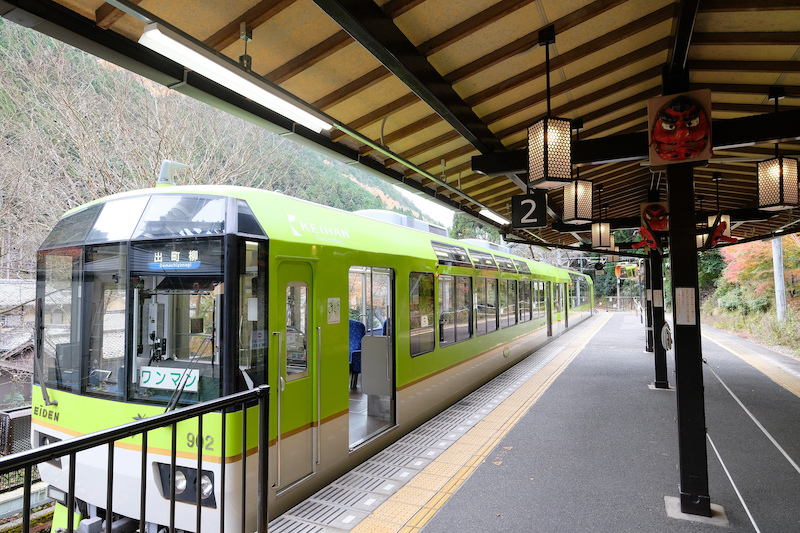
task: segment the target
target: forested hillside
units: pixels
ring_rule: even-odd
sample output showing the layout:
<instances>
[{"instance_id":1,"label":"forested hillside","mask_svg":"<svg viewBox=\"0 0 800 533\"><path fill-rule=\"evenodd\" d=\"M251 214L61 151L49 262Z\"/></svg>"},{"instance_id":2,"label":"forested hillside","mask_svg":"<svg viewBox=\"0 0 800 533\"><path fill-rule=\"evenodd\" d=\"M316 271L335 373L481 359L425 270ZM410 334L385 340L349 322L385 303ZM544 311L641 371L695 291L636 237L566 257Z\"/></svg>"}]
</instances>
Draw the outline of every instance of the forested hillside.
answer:
<instances>
[{"instance_id":1,"label":"forested hillside","mask_svg":"<svg viewBox=\"0 0 800 533\"><path fill-rule=\"evenodd\" d=\"M281 191L286 194L347 210L387 208L424 218L392 185L325 157L319 153L145 79L33 31L0 19L0 214L0 267L3 276L30 277L33 273L33 253L63 212L90 200L121 191L153 186L162 160L169 159L189 164L191 170L177 174L177 183L232 184Z\"/></svg>"}]
</instances>

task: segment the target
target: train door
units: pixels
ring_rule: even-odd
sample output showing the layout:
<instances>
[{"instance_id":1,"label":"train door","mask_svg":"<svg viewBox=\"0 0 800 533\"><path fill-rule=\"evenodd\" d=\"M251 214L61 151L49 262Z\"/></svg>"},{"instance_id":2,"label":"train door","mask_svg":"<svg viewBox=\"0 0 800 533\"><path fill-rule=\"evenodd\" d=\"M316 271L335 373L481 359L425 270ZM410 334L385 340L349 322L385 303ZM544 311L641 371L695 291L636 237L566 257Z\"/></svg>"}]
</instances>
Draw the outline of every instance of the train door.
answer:
<instances>
[{"instance_id":1,"label":"train door","mask_svg":"<svg viewBox=\"0 0 800 533\"><path fill-rule=\"evenodd\" d=\"M276 444L277 466L275 487L279 493L315 473L316 451L315 433L318 429L318 404L314 401L319 377L316 362L316 344L314 335L313 296L313 278L311 265L305 262L285 261L278 266L277 279L278 288L277 323L282 327L279 331L278 382L276 395L279 431Z\"/></svg>"},{"instance_id":2,"label":"train door","mask_svg":"<svg viewBox=\"0 0 800 533\"><path fill-rule=\"evenodd\" d=\"M349 443L351 449L394 426L396 418L395 383L395 369L393 299L393 269L359 266L352 266L349 271L349 360L350 364L349 397Z\"/></svg>"}]
</instances>

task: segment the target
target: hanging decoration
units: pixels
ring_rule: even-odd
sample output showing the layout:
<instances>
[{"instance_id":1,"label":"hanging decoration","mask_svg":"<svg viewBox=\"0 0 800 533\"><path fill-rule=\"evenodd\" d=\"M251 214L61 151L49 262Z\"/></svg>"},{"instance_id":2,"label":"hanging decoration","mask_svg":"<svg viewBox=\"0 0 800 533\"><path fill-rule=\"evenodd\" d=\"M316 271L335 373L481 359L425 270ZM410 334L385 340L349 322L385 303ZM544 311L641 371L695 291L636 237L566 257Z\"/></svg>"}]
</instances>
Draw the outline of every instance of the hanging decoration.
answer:
<instances>
[{"instance_id":1,"label":"hanging decoration","mask_svg":"<svg viewBox=\"0 0 800 533\"><path fill-rule=\"evenodd\" d=\"M711 91L704 89L650 99L648 103L649 156L651 171L668 164L695 161L707 161L712 155L711 124Z\"/></svg>"},{"instance_id":2,"label":"hanging decoration","mask_svg":"<svg viewBox=\"0 0 800 533\"><path fill-rule=\"evenodd\" d=\"M642 224L639 230L642 240L633 244L632 249L644 248L661 252L661 245L660 247L661 236L669 231L669 216L666 202L656 202L654 203L646 203L640 204L640 209Z\"/></svg>"}]
</instances>

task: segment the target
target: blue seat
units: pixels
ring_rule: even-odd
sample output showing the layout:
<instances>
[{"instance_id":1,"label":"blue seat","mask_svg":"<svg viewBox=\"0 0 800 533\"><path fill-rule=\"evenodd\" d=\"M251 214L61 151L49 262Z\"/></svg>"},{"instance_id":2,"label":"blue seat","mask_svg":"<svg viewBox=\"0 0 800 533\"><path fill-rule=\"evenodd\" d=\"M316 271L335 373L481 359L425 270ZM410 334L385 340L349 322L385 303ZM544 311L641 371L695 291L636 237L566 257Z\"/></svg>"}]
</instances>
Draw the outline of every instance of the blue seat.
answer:
<instances>
[{"instance_id":1,"label":"blue seat","mask_svg":"<svg viewBox=\"0 0 800 533\"><path fill-rule=\"evenodd\" d=\"M359 321L353 319L349 319L349 353L350 375L350 387L353 389L357 388L357 384L358 376L361 372L361 342L366 333L366 326Z\"/></svg>"}]
</instances>

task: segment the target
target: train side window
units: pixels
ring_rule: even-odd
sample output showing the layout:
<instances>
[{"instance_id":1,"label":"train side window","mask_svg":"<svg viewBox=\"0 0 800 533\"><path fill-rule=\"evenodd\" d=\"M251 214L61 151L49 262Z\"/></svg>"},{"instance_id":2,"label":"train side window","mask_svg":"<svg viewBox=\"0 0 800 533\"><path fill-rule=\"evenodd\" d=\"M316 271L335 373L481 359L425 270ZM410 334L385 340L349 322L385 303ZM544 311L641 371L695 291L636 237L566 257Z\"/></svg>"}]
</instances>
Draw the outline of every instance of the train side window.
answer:
<instances>
[{"instance_id":1,"label":"train side window","mask_svg":"<svg viewBox=\"0 0 800 533\"><path fill-rule=\"evenodd\" d=\"M478 277L476 280L476 334L480 335L491 332L496 330L498 326L498 280L493 278Z\"/></svg>"},{"instance_id":2,"label":"train side window","mask_svg":"<svg viewBox=\"0 0 800 533\"><path fill-rule=\"evenodd\" d=\"M531 294L532 282L529 280L521 280L519 283L519 322L526 322L531 320Z\"/></svg>"},{"instance_id":3,"label":"train side window","mask_svg":"<svg viewBox=\"0 0 800 533\"><path fill-rule=\"evenodd\" d=\"M409 306L410 332L410 356L415 356L430 352L434 349L435 330L434 325L434 277L432 273L425 273L411 272L409 278Z\"/></svg>"},{"instance_id":4,"label":"train side window","mask_svg":"<svg viewBox=\"0 0 800 533\"><path fill-rule=\"evenodd\" d=\"M266 243L241 239L239 243L239 306L238 357L238 365L245 388L253 388L266 383L266 372L268 340L266 321Z\"/></svg>"},{"instance_id":5,"label":"train side window","mask_svg":"<svg viewBox=\"0 0 800 533\"><path fill-rule=\"evenodd\" d=\"M553 290L554 292L554 312L559 313L563 311L562 302L562 283L556 283Z\"/></svg>"},{"instance_id":6,"label":"train side window","mask_svg":"<svg viewBox=\"0 0 800 533\"><path fill-rule=\"evenodd\" d=\"M391 287L393 276L393 270L384 268L361 266L352 266L349 270L349 318L365 325L365 334L372 336L391 336Z\"/></svg>"},{"instance_id":7,"label":"train side window","mask_svg":"<svg viewBox=\"0 0 800 533\"><path fill-rule=\"evenodd\" d=\"M545 289L545 283L541 281L536 282L537 286L536 301L537 314L536 318L544 318L546 315L546 305L547 297Z\"/></svg>"},{"instance_id":8,"label":"train side window","mask_svg":"<svg viewBox=\"0 0 800 533\"><path fill-rule=\"evenodd\" d=\"M302 282L291 282L286 289L286 380L290 381L308 376L308 344L307 340L308 330L308 286Z\"/></svg>"},{"instance_id":9,"label":"train side window","mask_svg":"<svg viewBox=\"0 0 800 533\"><path fill-rule=\"evenodd\" d=\"M439 335L440 345L444 346L468 339L472 337L471 319L471 299L472 295L471 282L471 277L442 275L439 279Z\"/></svg>"},{"instance_id":10,"label":"train side window","mask_svg":"<svg viewBox=\"0 0 800 533\"><path fill-rule=\"evenodd\" d=\"M487 301L486 310L486 327L487 333L498 329L499 321L498 290L498 280L493 278L487 278L486 281L487 285L486 290Z\"/></svg>"},{"instance_id":11,"label":"train side window","mask_svg":"<svg viewBox=\"0 0 800 533\"><path fill-rule=\"evenodd\" d=\"M517 316L516 312L517 302L517 281L513 279L500 279L500 323L502 328L510 327L517 323Z\"/></svg>"}]
</instances>

